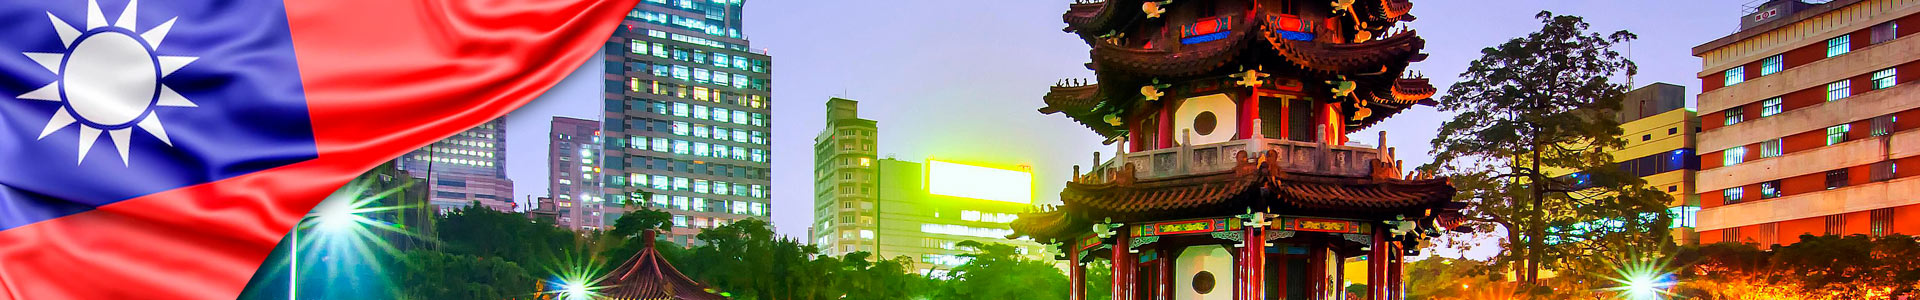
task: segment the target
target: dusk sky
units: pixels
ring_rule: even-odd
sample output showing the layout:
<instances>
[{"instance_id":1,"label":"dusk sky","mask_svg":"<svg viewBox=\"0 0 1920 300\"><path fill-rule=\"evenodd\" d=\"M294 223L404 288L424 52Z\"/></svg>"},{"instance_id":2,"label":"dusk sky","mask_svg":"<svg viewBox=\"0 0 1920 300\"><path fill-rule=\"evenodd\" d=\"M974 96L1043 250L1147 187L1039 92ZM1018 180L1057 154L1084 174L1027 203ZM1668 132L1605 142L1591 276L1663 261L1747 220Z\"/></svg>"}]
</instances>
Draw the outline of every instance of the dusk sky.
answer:
<instances>
[{"instance_id":1,"label":"dusk sky","mask_svg":"<svg viewBox=\"0 0 1920 300\"><path fill-rule=\"evenodd\" d=\"M824 103L830 96L860 100L860 116L879 122L879 153L917 162L929 157L997 165L1030 165L1036 174L1036 203L1054 203L1074 165L1089 165L1096 150L1111 158L1113 147L1101 145L1096 134L1062 116L1037 113L1048 86L1063 78L1092 78L1092 72L1081 66L1088 61L1088 46L1064 31L1061 17L1071 0L900 1L874 0L801 1L795 0L753 0L746 3L745 30L754 48L767 50L773 57L774 220L780 234L803 237L812 218L812 140L824 126ZM1534 31L1541 25L1532 17L1541 10L1586 17L1595 32L1631 31L1641 38L1631 44L1632 59L1641 67L1635 86L1663 81L1688 87L1689 102L1698 91L1700 60L1691 55L1691 47L1734 32L1747 0L1470 1L1414 0L1416 21L1408 25L1426 40L1430 58L1408 69L1427 75L1443 91L1482 49ZM521 199L546 194L546 135L550 118L556 115L600 119L600 62L596 58L543 97L509 116L508 171ZM1373 143L1376 130L1388 130L1388 140L1409 166L1430 162L1429 141L1449 115L1428 107L1415 107L1353 137L1355 141Z\"/></svg>"}]
</instances>

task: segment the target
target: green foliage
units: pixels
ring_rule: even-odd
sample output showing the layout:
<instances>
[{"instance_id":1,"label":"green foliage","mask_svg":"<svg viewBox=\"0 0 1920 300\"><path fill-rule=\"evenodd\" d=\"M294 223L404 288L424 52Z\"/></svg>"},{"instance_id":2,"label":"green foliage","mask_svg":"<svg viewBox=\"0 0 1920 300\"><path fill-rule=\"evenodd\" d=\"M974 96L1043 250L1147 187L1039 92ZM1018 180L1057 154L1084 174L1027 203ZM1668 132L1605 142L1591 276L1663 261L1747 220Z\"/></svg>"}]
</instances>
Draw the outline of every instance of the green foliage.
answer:
<instances>
[{"instance_id":1,"label":"green foliage","mask_svg":"<svg viewBox=\"0 0 1920 300\"><path fill-rule=\"evenodd\" d=\"M507 299L527 295L536 288L536 281L517 264L499 259L488 259L466 255L448 254L436 251L416 250L404 253L400 261L405 268L397 280L407 298L415 299Z\"/></svg>"},{"instance_id":2,"label":"green foliage","mask_svg":"<svg viewBox=\"0 0 1920 300\"><path fill-rule=\"evenodd\" d=\"M1680 274L1683 284L1676 289L1682 296L1704 299L1714 299L1738 296L1810 299L1885 299L1901 295L1920 296L1920 243L1912 236L1896 234L1877 238L1858 234L1847 236L1828 235L1824 236L1802 235L1797 243L1764 250L1754 245L1727 242L1682 248L1676 259L1687 265Z\"/></svg>"},{"instance_id":3,"label":"green foliage","mask_svg":"<svg viewBox=\"0 0 1920 300\"><path fill-rule=\"evenodd\" d=\"M626 213L616 220L611 228L606 231L597 232L592 240L604 248L599 254L603 265L603 270L611 270L640 251L644 245L640 233L644 230L670 230L672 226L671 219L671 214L663 211L647 208ZM656 248L664 256L670 259L676 259L684 256L682 248L665 241L658 241Z\"/></svg>"},{"instance_id":4,"label":"green foliage","mask_svg":"<svg viewBox=\"0 0 1920 300\"><path fill-rule=\"evenodd\" d=\"M1521 282L1535 283L1538 269L1556 269L1562 274L1604 274L1609 262L1625 260L1632 256L1669 249L1667 203L1673 199L1616 168L1606 150L1622 148L1619 125L1613 116L1627 87L1611 81L1623 72L1632 73L1635 66L1611 47L1636 38L1625 30L1604 36L1587 31L1589 26L1579 17L1540 12L1541 30L1482 51L1483 57L1474 61L1440 100L1441 110L1458 113L1457 118L1444 123L1434 141L1435 164L1424 167L1452 177L1460 192L1455 199L1471 204L1466 212L1481 234L1505 234L1504 251L1496 258L1497 268L1517 268Z\"/></svg>"},{"instance_id":5,"label":"green foliage","mask_svg":"<svg viewBox=\"0 0 1920 300\"><path fill-rule=\"evenodd\" d=\"M579 249L584 240L578 234L545 221L530 220L523 214L495 211L476 204L467 208L448 213L439 219L436 230L443 254L471 257L514 264L519 267L521 276L532 278L547 278L569 268L565 263L585 256ZM524 285L494 285L495 288L525 294L537 292L536 287L531 283Z\"/></svg>"},{"instance_id":6,"label":"green foliage","mask_svg":"<svg viewBox=\"0 0 1920 300\"><path fill-rule=\"evenodd\" d=\"M938 293L934 299L1065 299L1068 286L1067 278L1049 262L1026 260L1018 254L1015 247L998 243L986 244L975 241L964 241L957 245L961 247L975 249L974 253L963 255L971 260L952 270L953 277Z\"/></svg>"},{"instance_id":7,"label":"green foliage","mask_svg":"<svg viewBox=\"0 0 1920 300\"><path fill-rule=\"evenodd\" d=\"M1472 286L1478 285L1484 288L1492 285L1486 283L1506 280L1489 277L1491 265L1487 262L1474 260L1437 257L1432 257L1408 263L1404 267L1402 276L1408 299L1430 299L1439 296L1465 295Z\"/></svg>"}]
</instances>

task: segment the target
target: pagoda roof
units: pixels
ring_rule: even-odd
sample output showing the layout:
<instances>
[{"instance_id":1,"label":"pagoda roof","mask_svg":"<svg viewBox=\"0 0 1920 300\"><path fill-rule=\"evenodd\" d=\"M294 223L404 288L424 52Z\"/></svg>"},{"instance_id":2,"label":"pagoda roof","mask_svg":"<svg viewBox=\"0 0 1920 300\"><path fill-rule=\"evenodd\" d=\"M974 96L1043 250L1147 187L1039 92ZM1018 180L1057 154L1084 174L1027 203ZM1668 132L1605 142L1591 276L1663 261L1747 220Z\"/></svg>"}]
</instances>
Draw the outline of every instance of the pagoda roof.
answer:
<instances>
[{"instance_id":1,"label":"pagoda roof","mask_svg":"<svg viewBox=\"0 0 1920 300\"><path fill-rule=\"evenodd\" d=\"M1136 95L1131 93L1107 91L1098 83L1081 85L1058 85L1051 87L1042 100L1047 105L1037 110L1043 114L1060 113L1087 127L1103 137L1112 138L1124 133L1125 128L1106 123L1103 119L1105 113L1096 109L1104 105L1130 105ZM1374 112L1365 118L1351 122L1347 132L1363 130L1414 105L1436 105L1431 98L1437 91L1427 78L1394 78L1360 77L1351 79L1364 82L1355 94L1372 99L1367 106ZM1118 97L1107 97L1114 94L1123 95Z\"/></svg>"},{"instance_id":2,"label":"pagoda roof","mask_svg":"<svg viewBox=\"0 0 1920 300\"><path fill-rule=\"evenodd\" d=\"M1069 182L1061 194L1062 207L1051 211L1023 214L1010 225L1016 236L1030 236L1043 241L1067 240L1090 231L1093 220L1109 220L1113 222L1142 222L1239 214L1249 210L1278 214L1348 218L1374 218L1398 215L1414 218L1438 218L1449 213L1456 216L1440 222L1458 226L1457 205L1451 199L1456 192L1447 178L1395 178L1390 166L1376 165L1376 175L1356 177L1302 174L1283 171L1278 161L1262 160L1255 162L1245 162L1229 171L1138 181L1131 178L1130 166L1122 167L1114 180L1098 183Z\"/></svg>"},{"instance_id":3,"label":"pagoda roof","mask_svg":"<svg viewBox=\"0 0 1920 300\"><path fill-rule=\"evenodd\" d=\"M595 292L600 295L595 299L612 299L616 300L647 299L723 300L730 298L712 292L710 288L695 281L680 272L662 257L654 247L655 235L652 231L646 231L643 235L645 245L641 251L596 282L607 287Z\"/></svg>"}]
</instances>

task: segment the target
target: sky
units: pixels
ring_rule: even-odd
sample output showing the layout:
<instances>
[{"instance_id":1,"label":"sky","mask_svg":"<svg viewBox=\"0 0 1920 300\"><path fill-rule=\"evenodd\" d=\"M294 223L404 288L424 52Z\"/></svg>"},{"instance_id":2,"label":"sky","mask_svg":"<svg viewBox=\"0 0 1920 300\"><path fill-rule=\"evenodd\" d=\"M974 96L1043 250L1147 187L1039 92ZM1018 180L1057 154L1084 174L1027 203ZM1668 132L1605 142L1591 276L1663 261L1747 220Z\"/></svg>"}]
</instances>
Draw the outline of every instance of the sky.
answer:
<instances>
[{"instance_id":1,"label":"sky","mask_svg":"<svg viewBox=\"0 0 1920 300\"><path fill-rule=\"evenodd\" d=\"M812 140L824 126L825 101L832 96L860 100L860 116L879 122L879 155L920 162L928 157L1003 166L1028 165L1035 172L1037 203L1055 202L1074 165L1091 165L1095 151L1111 158L1113 147L1101 145L1099 136L1063 116L1038 114L1046 88L1062 78L1093 78L1086 68L1088 46L1062 29L1061 15L1072 0L995 0L945 1L847 0L830 1L748 0L744 28L752 46L773 55L773 220L780 234L803 237L812 218ZM1416 21L1408 25L1427 41L1428 59L1408 69L1428 76L1443 93L1482 49L1540 29L1535 14L1543 10L1586 17L1593 32L1631 31L1639 36L1628 51L1641 68L1635 87L1661 81L1688 87L1689 107L1699 87L1700 60L1691 54L1692 47L1735 32L1744 6L1753 0L1675 1L1668 0L1546 1L1484 0L1462 1L1414 0ZM600 64L594 59L542 98L508 116L508 173L521 197L546 194L546 135L549 119L556 115L599 119ZM1388 142L1410 166L1430 162L1429 143L1440 124L1452 116L1429 107L1414 107L1370 129L1350 135L1357 141L1374 144L1377 130L1388 131Z\"/></svg>"}]
</instances>

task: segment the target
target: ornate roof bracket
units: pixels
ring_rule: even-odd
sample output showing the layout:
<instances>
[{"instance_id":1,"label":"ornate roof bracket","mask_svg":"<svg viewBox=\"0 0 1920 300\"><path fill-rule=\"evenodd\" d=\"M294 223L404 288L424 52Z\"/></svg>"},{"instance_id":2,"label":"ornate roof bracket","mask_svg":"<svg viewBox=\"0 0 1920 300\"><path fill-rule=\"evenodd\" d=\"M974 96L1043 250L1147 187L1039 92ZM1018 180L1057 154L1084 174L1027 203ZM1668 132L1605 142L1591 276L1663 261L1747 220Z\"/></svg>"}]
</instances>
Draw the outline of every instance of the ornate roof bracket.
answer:
<instances>
[{"instance_id":1,"label":"ornate roof bracket","mask_svg":"<svg viewBox=\"0 0 1920 300\"><path fill-rule=\"evenodd\" d=\"M1139 253L1138 249L1142 246L1156 242L1160 240L1160 236L1148 236L1144 237L1135 237L1129 240L1128 253Z\"/></svg>"},{"instance_id":2,"label":"ornate roof bracket","mask_svg":"<svg viewBox=\"0 0 1920 300\"><path fill-rule=\"evenodd\" d=\"M1371 235L1363 234L1341 234L1341 237L1349 241L1355 242L1369 247L1373 246L1372 239Z\"/></svg>"}]
</instances>

